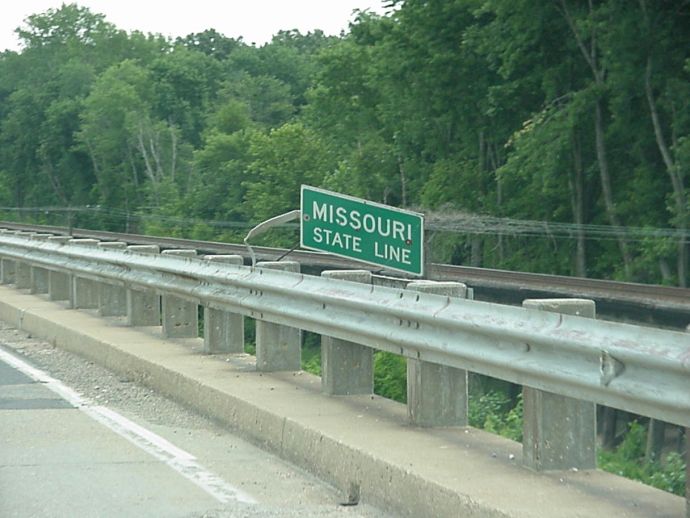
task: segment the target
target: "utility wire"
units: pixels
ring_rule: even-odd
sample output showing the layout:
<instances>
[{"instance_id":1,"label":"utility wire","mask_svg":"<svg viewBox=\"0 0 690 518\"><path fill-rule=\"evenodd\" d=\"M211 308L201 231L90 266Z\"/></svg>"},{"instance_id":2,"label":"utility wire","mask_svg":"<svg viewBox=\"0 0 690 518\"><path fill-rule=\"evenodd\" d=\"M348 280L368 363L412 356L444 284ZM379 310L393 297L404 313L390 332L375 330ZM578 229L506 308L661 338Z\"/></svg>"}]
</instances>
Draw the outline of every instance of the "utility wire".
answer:
<instances>
[{"instance_id":1,"label":"utility wire","mask_svg":"<svg viewBox=\"0 0 690 518\"><path fill-rule=\"evenodd\" d=\"M618 227L605 225L552 222L507 218L460 212L427 212L425 216L425 227L428 231L478 235L497 235L513 237L527 237L557 239L575 239L582 235L586 240L612 240L623 238L629 241L641 241L664 238L690 241L690 230L684 229L649 227ZM43 207L0 207L0 211L19 213L87 213L98 214L105 217L133 222L156 222L177 225L192 226L201 224L215 228L242 229L252 228L255 224L241 221L224 221L161 215L151 213L129 212L121 209L96 206L66 207L47 206ZM286 223L279 226L285 228L297 228L296 224Z\"/></svg>"}]
</instances>

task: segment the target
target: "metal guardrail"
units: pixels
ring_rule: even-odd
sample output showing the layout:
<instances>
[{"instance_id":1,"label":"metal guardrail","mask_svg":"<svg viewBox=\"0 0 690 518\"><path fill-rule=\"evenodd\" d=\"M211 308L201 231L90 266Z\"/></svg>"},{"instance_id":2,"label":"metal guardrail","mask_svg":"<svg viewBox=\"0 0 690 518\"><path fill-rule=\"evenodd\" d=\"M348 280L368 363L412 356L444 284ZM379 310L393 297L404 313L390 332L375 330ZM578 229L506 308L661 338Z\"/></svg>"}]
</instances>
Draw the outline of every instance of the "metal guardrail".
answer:
<instances>
[{"instance_id":1,"label":"metal guardrail","mask_svg":"<svg viewBox=\"0 0 690 518\"><path fill-rule=\"evenodd\" d=\"M441 264L431 264L429 275L430 279L462 282L472 286L483 292L498 292L502 298L508 291L517 302L528 297L560 296L589 298L596 301L600 312L602 308L619 316L623 314L629 319L643 323L652 320L674 328L682 328L690 323L690 288L684 288L585 278L570 277ZM1 227L30 232L69 233L76 238L89 238L105 240L121 240L133 244L157 245L163 248L193 248L204 253L248 255L246 247L242 245L165 237L118 233L103 231L6 222L0 222ZM295 250L288 253L290 258L316 268L331 268L374 269L360 263L323 253ZM266 247L253 247L259 260L275 260L286 255L289 250ZM497 297L489 295L490 300Z\"/></svg>"},{"instance_id":2,"label":"metal guardrail","mask_svg":"<svg viewBox=\"0 0 690 518\"><path fill-rule=\"evenodd\" d=\"M690 426L690 334L593 320L579 317L473 301L458 298L337 280L295 273L212 262L203 259L139 253L62 244L4 232L0 236L0 258L22 264L127 288L152 290L163 296L174 296L210 308L309 331L434 364L440 364L496 377L526 386L618 408L684 426Z\"/></svg>"}]
</instances>

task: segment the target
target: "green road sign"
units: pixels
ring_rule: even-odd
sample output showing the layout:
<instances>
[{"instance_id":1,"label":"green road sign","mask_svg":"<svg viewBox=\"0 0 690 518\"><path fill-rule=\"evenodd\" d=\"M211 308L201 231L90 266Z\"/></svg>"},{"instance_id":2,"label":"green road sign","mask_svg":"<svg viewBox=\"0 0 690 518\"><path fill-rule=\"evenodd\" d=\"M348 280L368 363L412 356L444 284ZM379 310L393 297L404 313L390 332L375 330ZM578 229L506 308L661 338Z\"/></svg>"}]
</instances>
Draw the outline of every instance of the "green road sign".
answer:
<instances>
[{"instance_id":1,"label":"green road sign","mask_svg":"<svg viewBox=\"0 0 690 518\"><path fill-rule=\"evenodd\" d=\"M301 189L301 247L309 249L318 250L418 276L423 275L424 224L423 215L344 195L304 185Z\"/></svg>"}]
</instances>

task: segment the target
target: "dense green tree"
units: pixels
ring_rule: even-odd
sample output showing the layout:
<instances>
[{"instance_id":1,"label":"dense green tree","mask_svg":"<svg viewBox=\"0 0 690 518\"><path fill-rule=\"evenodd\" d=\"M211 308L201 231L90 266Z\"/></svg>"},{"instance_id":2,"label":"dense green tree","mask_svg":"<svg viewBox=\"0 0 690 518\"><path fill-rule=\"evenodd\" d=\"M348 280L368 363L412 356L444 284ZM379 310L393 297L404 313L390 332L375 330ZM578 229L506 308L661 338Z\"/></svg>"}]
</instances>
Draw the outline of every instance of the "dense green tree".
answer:
<instances>
[{"instance_id":1,"label":"dense green tree","mask_svg":"<svg viewBox=\"0 0 690 518\"><path fill-rule=\"evenodd\" d=\"M353 41L345 40L324 50L319 56L320 64L315 86L308 93L309 104L305 112L305 119L309 125L331 140L333 152L337 153L339 165L325 180L328 187L341 192L387 203L399 202L398 164L390 140L387 136L378 112L381 95L371 77L371 70L374 60L371 48ZM360 20L361 24L379 24L379 19L368 18Z\"/></svg>"},{"instance_id":2,"label":"dense green tree","mask_svg":"<svg viewBox=\"0 0 690 518\"><path fill-rule=\"evenodd\" d=\"M188 197L188 208L194 216L208 220L222 220L232 222L239 222L247 220L243 204L246 190L244 182L250 177L248 172L250 139L252 132L246 110L246 106L240 103L229 103L221 111L222 117L218 121L218 125L208 132L205 138L204 147L195 153L195 164L196 172Z\"/></svg>"},{"instance_id":3,"label":"dense green tree","mask_svg":"<svg viewBox=\"0 0 690 518\"><path fill-rule=\"evenodd\" d=\"M290 91L290 87L277 78L265 75L253 76L246 73L236 75L232 80L227 82L220 97L236 99L246 105L251 120L267 128L273 128L278 127L291 119L296 110L293 97Z\"/></svg>"},{"instance_id":4,"label":"dense green tree","mask_svg":"<svg viewBox=\"0 0 690 518\"><path fill-rule=\"evenodd\" d=\"M184 37L177 37L176 44L212 57L221 62L227 60L233 52L244 45L241 38L237 39L227 37L219 33L214 29L208 29L199 33L190 34Z\"/></svg>"},{"instance_id":5,"label":"dense green tree","mask_svg":"<svg viewBox=\"0 0 690 518\"><path fill-rule=\"evenodd\" d=\"M167 218L156 230L183 234L186 221L206 237L214 235L213 225L244 226L296 207L300 183L308 183L395 205L435 211L436 239L444 259L488 266L681 284L688 284L690 124L690 1L562 0L392 0L390 15L357 12L348 34L329 38L321 32L280 31L268 44L258 46L208 30L177 39L120 30L98 15L73 3L30 16L18 33L24 45L21 51L0 54L0 201L19 206L100 204L104 210ZM572 225L571 239L513 235L510 230L525 220ZM463 235L457 214L479 220L496 215L492 230ZM636 228L671 227L677 232L659 240ZM591 232L592 225L605 225L606 239Z\"/></svg>"},{"instance_id":6,"label":"dense green tree","mask_svg":"<svg viewBox=\"0 0 690 518\"><path fill-rule=\"evenodd\" d=\"M85 101L79 138L89 155L97 181L99 201L109 207L136 206L139 200L132 200L132 196L137 196L136 191L144 182L145 174L140 159L137 155L137 148L149 149L146 143L148 133L151 129L150 115L153 92L150 75L146 70L132 61L125 61L105 71L99 78ZM147 170L153 176L155 171Z\"/></svg>"},{"instance_id":7,"label":"dense green tree","mask_svg":"<svg viewBox=\"0 0 690 518\"><path fill-rule=\"evenodd\" d=\"M173 52L162 54L147 67L151 74L151 79L155 85L154 104L153 108L156 117L180 128L182 136L186 141L196 146L200 145L200 136L203 130L204 122L211 103L215 98L221 82L221 67L217 60L203 53L183 48L175 48Z\"/></svg>"},{"instance_id":8,"label":"dense green tree","mask_svg":"<svg viewBox=\"0 0 690 518\"><path fill-rule=\"evenodd\" d=\"M252 135L250 141L250 151L249 178L243 183L246 189L245 200L245 207L250 220L258 222L282 213L299 208L300 186L303 184L320 185L327 173L333 169L334 163L330 150L317 133L298 123L289 123L266 134L257 132Z\"/></svg>"}]
</instances>

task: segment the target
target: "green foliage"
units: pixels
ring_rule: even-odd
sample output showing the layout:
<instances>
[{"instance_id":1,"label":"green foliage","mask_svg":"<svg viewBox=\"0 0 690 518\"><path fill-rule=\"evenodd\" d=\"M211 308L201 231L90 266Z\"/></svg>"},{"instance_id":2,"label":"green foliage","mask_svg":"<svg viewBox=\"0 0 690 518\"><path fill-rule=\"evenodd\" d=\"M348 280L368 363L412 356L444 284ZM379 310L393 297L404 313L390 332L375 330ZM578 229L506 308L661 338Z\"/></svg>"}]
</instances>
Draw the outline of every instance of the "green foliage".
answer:
<instances>
[{"instance_id":1,"label":"green foliage","mask_svg":"<svg viewBox=\"0 0 690 518\"><path fill-rule=\"evenodd\" d=\"M302 361L302 369L307 372L319 376L321 375L321 367L320 356L314 354L305 357L303 354Z\"/></svg>"},{"instance_id":2,"label":"green foliage","mask_svg":"<svg viewBox=\"0 0 690 518\"><path fill-rule=\"evenodd\" d=\"M470 425L502 436L518 442L522 441L523 411L522 395L519 394L516 404L505 393L495 390L491 390L484 393L470 395L468 410L468 420Z\"/></svg>"},{"instance_id":3,"label":"green foliage","mask_svg":"<svg viewBox=\"0 0 690 518\"><path fill-rule=\"evenodd\" d=\"M291 123L271 131L267 134L256 132L250 136L250 161L248 165L249 177L242 185L247 189L244 198L245 208L250 220L258 222L299 207L300 184L320 185L326 172L333 168L332 159L327 147L315 132L298 123Z\"/></svg>"},{"instance_id":4,"label":"green foliage","mask_svg":"<svg viewBox=\"0 0 690 518\"><path fill-rule=\"evenodd\" d=\"M685 491L686 464L680 452L671 452L661 461L649 461L645 459L647 436L647 427L633 420L625 437L618 447L613 450L599 450L598 455L598 468L682 496ZM522 441L523 411L523 403L521 393L515 404L505 392L498 390L489 390L478 395L470 394L468 417L470 425L502 436L518 442Z\"/></svg>"},{"instance_id":5,"label":"green foliage","mask_svg":"<svg viewBox=\"0 0 690 518\"><path fill-rule=\"evenodd\" d=\"M256 349L256 321L253 319L245 318L244 335L244 349L246 354L255 355Z\"/></svg>"},{"instance_id":6,"label":"green foliage","mask_svg":"<svg viewBox=\"0 0 690 518\"><path fill-rule=\"evenodd\" d=\"M241 41L231 38L226 37L218 32L214 29L207 29L202 32L188 35L184 37L178 37L175 44L203 53L216 59L221 62L227 59L236 50L242 47Z\"/></svg>"},{"instance_id":7,"label":"green foliage","mask_svg":"<svg viewBox=\"0 0 690 518\"><path fill-rule=\"evenodd\" d=\"M406 403L407 399L407 367L406 358L390 353L382 351L378 351L374 353L374 392L379 395L399 402Z\"/></svg>"},{"instance_id":8,"label":"green foliage","mask_svg":"<svg viewBox=\"0 0 690 518\"><path fill-rule=\"evenodd\" d=\"M301 351L302 356L301 361L303 370L312 374L319 376L321 375L321 336L315 333L303 332L303 341Z\"/></svg>"},{"instance_id":9,"label":"green foliage","mask_svg":"<svg viewBox=\"0 0 690 518\"><path fill-rule=\"evenodd\" d=\"M682 496L685 491L685 481L686 467L681 454L674 452L670 453L662 462L645 460L645 449L647 437L646 427L633 420L624 439L618 447L612 451L601 450L598 454L598 465L602 469L658 488Z\"/></svg>"},{"instance_id":10,"label":"green foliage","mask_svg":"<svg viewBox=\"0 0 690 518\"><path fill-rule=\"evenodd\" d=\"M103 37L111 35L116 32L115 26L105 21L104 15L91 13L87 8L80 7L76 4L63 4L61 8L55 9L49 9L44 13L30 15L25 26L16 30L20 38L28 49L41 48L49 46L72 46L105 44Z\"/></svg>"},{"instance_id":11,"label":"green foliage","mask_svg":"<svg viewBox=\"0 0 690 518\"><path fill-rule=\"evenodd\" d=\"M0 170L0 206L12 206L12 195L9 187L10 185L7 175L4 171ZM11 217L8 213L8 215L3 215L3 218L11 219Z\"/></svg>"},{"instance_id":12,"label":"green foliage","mask_svg":"<svg viewBox=\"0 0 690 518\"><path fill-rule=\"evenodd\" d=\"M21 52L0 54L0 191L7 203L18 206L99 206L107 211L147 215L147 225L159 232L227 239L240 235L242 226L296 208L300 183L307 183L394 205L447 209L509 218L584 224L674 228L686 233L690 223L686 174L690 163L690 25L683 1L627 3L621 1L542 3L525 0L401 0L387 17L359 11L346 36L328 38L321 32L280 31L268 45L251 46L210 29L171 41L160 36L122 32L100 15L71 3L30 16L18 33L26 45ZM623 233L611 242L585 233L563 240L491 234L478 236L454 235L440 241L439 256L483 266L681 284L688 283L687 251L667 239L631 240ZM128 220L90 215L90 222L115 229L129 225ZM292 238L278 233L267 242L286 243ZM210 222L234 224L238 230L221 230Z\"/></svg>"}]
</instances>

